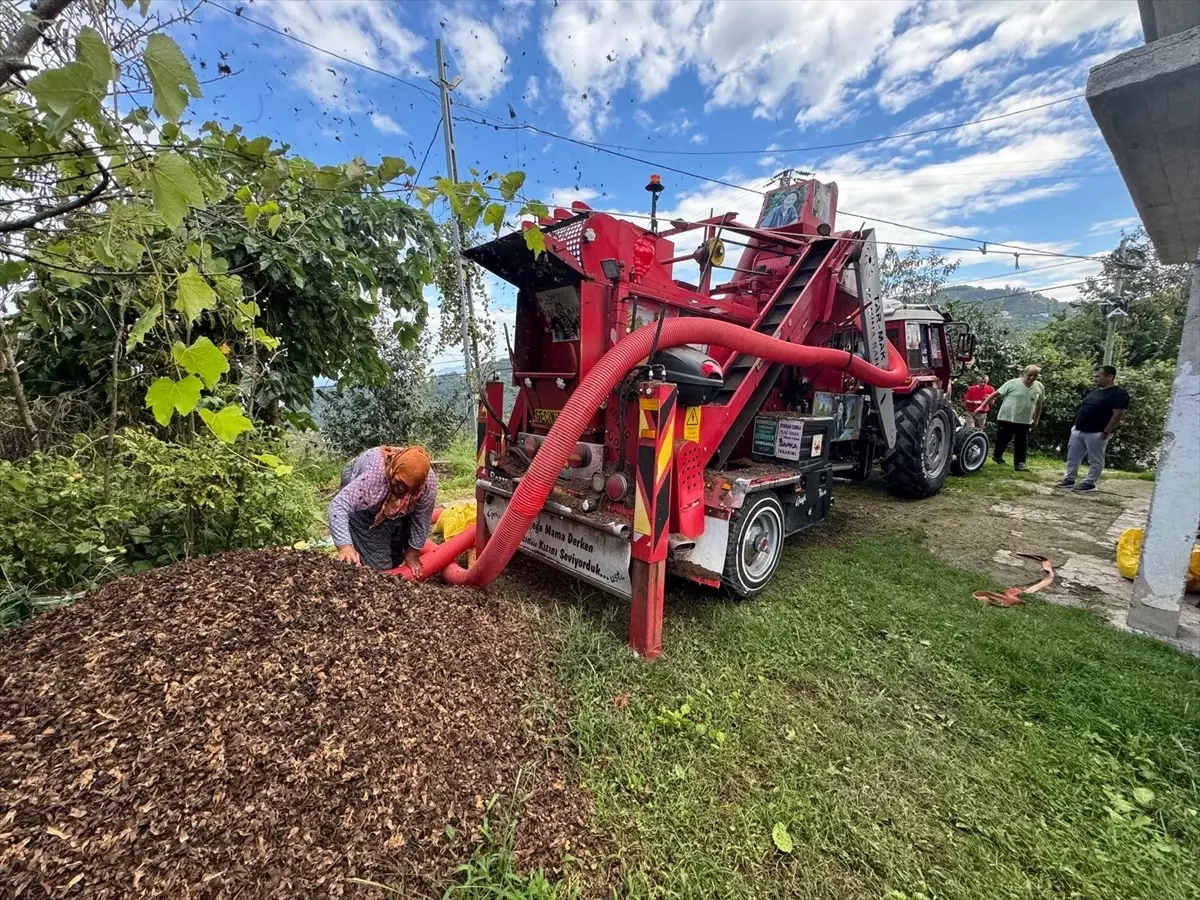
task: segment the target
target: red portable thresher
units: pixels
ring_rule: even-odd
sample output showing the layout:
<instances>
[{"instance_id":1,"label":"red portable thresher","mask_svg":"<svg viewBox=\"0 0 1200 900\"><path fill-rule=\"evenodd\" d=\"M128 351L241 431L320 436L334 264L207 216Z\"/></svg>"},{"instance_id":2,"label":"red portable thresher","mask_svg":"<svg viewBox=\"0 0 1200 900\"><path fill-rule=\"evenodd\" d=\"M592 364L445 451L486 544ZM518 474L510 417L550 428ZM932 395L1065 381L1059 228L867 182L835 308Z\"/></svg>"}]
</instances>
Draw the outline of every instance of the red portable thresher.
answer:
<instances>
[{"instance_id":1,"label":"red portable thresher","mask_svg":"<svg viewBox=\"0 0 1200 900\"><path fill-rule=\"evenodd\" d=\"M873 230L833 232L838 187L813 180L785 184L766 195L756 226L743 225L732 212L695 222L672 220L661 229L653 215L661 182L651 176L652 212L648 229L577 202L526 228L542 228L547 250L536 256L518 232L466 251L470 259L517 287L516 322L511 357L517 400L506 420L502 419L503 385L489 382L480 407L476 547L485 561L489 539L520 550L631 602L630 643L648 657L660 653L664 581L667 572L747 598L763 590L778 567L784 539L829 515L834 477L865 478L878 458L891 488L910 497L937 492L952 464L967 472L983 464L987 437L961 426L946 396L953 358L970 358L974 338L967 332L953 336L946 318L933 307L884 307ZM451 578L462 583L486 583L509 557L491 560L490 571ZM677 252L676 239L699 239L694 251ZM735 264L725 261L729 246L742 250ZM694 284L676 276L694 271Z\"/></svg>"}]
</instances>

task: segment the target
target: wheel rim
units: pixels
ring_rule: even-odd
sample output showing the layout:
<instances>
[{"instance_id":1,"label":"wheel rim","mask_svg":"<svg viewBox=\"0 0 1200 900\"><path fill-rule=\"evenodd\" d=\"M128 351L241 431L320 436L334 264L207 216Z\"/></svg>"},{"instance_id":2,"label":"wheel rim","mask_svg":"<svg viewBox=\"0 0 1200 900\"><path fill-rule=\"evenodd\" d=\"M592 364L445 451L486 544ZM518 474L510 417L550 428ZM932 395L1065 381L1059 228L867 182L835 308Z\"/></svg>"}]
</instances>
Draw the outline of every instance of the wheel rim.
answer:
<instances>
[{"instance_id":1,"label":"wheel rim","mask_svg":"<svg viewBox=\"0 0 1200 900\"><path fill-rule=\"evenodd\" d=\"M925 461L927 473L932 475L942 471L949 457L950 451L949 431L943 416L938 415L931 421L925 443Z\"/></svg>"},{"instance_id":2,"label":"wheel rim","mask_svg":"<svg viewBox=\"0 0 1200 900\"><path fill-rule=\"evenodd\" d=\"M747 579L753 581L759 581L769 576L778 555L782 540L782 526L777 512L769 506L759 510L747 525L741 538L740 557L743 571Z\"/></svg>"},{"instance_id":3,"label":"wheel rim","mask_svg":"<svg viewBox=\"0 0 1200 900\"><path fill-rule=\"evenodd\" d=\"M963 469L969 472L975 471L982 465L986 457L987 443L981 435L975 435L967 441L960 454L960 461Z\"/></svg>"}]
</instances>

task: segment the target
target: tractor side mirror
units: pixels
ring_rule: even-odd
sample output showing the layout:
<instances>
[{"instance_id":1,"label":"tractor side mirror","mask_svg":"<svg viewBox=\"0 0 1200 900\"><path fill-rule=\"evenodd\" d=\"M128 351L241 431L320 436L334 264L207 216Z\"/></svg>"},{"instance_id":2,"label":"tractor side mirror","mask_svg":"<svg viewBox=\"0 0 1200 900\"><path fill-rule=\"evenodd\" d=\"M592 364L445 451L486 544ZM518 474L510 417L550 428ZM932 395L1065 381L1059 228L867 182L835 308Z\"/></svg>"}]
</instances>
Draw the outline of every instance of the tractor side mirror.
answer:
<instances>
[{"instance_id":1,"label":"tractor side mirror","mask_svg":"<svg viewBox=\"0 0 1200 900\"><path fill-rule=\"evenodd\" d=\"M967 362L973 359L976 346L976 335L970 331L964 331L959 333L957 340L956 358L961 362Z\"/></svg>"}]
</instances>

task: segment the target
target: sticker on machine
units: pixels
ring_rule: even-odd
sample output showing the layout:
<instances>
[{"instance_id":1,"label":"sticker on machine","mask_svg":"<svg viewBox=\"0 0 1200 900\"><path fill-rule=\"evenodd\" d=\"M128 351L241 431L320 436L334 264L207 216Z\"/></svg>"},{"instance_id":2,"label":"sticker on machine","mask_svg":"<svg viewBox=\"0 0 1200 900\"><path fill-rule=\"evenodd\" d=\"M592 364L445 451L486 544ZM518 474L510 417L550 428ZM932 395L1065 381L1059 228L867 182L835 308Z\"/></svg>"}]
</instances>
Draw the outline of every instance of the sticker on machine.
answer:
<instances>
[{"instance_id":1,"label":"sticker on machine","mask_svg":"<svg viewBox=\"0 0 1200 900\"><path fill-rule=\"evenodd\" d=\"M631 546L630 541L594 528L547 513L541 513L532 523L522 540L521 550L598 587L626 598L633 596L630 574ZM509 502L507 498L491 495L485 505L485 520L489 533L494 532Z\"/></svg>"}]
</instances>

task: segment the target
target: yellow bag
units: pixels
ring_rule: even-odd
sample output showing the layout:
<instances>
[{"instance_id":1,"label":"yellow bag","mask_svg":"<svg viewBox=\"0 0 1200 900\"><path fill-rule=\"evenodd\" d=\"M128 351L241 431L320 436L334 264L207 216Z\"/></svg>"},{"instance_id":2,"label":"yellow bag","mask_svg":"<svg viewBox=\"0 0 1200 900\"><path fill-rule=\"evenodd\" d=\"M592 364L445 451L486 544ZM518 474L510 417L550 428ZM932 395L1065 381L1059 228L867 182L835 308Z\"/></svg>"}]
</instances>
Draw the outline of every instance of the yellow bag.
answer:
<instances>
[{"instance_id":1,"label":"yellow bag","mask_svg":"<svg viewBox=\"0 0 1200 900\"><path fill-rule=\"evenodd\" d=\"M1144 537L1144 529L1132 528L1124 531L1119 537L1116 550L1116 559L1118 571L1123 577L1132 580L1137 574ZM1186 591L1193 593L1200 593L1200 544L1193 547L1190 559L1186 583Z\"/></svg>"},{"instance_id":2,"label":"yellow bag","mask_svg":"<svg viewBox=\"0 0 1200 900\"><path fill-rule=\"evenodd\" d=\"M434 526L446 541L469 527L474 527L477 509L476 500L472 497L453 501L444 506L438 521Z\"/></svg>"}]
</instances>

